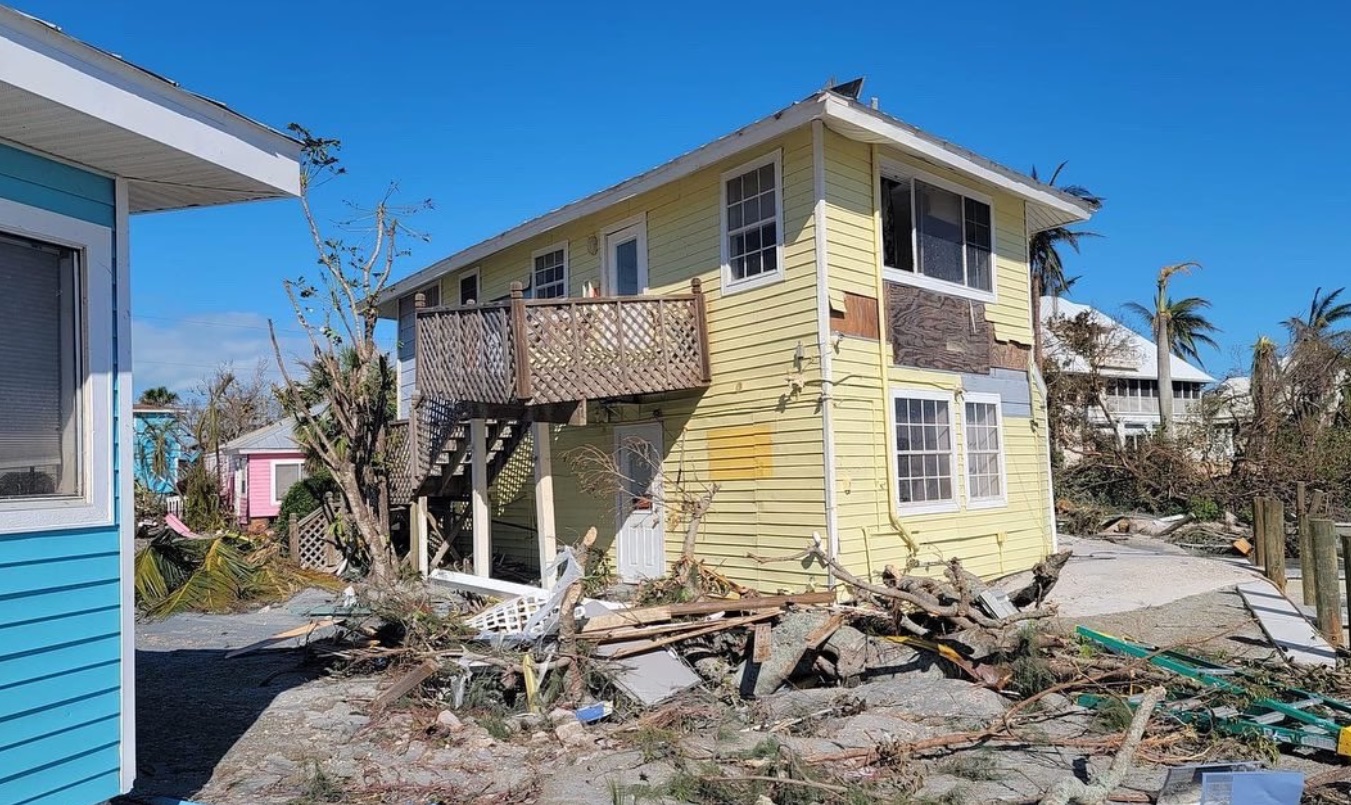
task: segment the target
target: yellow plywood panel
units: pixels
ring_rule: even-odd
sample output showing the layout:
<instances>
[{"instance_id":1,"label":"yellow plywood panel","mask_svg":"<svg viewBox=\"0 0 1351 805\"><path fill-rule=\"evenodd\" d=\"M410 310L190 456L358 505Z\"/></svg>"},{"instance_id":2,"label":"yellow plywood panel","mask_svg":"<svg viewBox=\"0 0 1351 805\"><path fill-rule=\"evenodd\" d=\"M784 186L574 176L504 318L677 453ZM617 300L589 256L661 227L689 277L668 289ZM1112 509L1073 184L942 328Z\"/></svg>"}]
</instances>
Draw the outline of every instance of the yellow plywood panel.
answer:
<instances>
[{"instance_id":1,"label":"yellow plywood panel","mask_svg":"<svg viewBox=\"0 0 1351 805\"><path fill-rule=\"evenodd\" d=\"M736 481L760 480L772 477L774 466L772 453L773 437L768 423L738 427L722 427L708 430L706 435L708 468L711 481L721 483Z\"/></svg>"}]
</instances>

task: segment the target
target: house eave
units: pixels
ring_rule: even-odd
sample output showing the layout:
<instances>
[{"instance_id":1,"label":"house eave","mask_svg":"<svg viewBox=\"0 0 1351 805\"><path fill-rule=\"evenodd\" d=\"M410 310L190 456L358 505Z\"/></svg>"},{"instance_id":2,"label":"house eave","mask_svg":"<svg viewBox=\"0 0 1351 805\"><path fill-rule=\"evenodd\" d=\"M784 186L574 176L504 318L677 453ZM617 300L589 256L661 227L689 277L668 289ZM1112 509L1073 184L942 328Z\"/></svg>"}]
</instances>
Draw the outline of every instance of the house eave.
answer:
<instances>
[{"instance_id":1,"label":"house eave","mask_svg":"<svg viewBox=\"0 0 1351 805\"><path fill-rule=\"evenodd\" d=\"M127 180L131 212L174 209L298 195L301 143L218 103L192 93L166 79L66 34L56 27L5 6L0 6L0 63L6 66L0 78L0 140L54 159Z\"/></svg>"}]
</instances>

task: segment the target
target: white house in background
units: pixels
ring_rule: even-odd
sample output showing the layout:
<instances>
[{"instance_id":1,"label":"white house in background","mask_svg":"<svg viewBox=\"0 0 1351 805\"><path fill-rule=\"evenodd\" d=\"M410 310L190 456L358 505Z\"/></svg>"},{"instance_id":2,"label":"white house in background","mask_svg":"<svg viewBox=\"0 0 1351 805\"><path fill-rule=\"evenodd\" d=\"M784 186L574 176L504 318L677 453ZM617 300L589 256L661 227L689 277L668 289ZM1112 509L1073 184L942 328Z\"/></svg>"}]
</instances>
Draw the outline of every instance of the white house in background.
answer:
<instances>
[{"instance_id":1,"label":"white house in background","mask_svg":"<svg viewBox=\"0 0 1351 805\"><path fill-rule=\"evenodd\" d=\"M1155 344L1130 328L1094 308L1061 298L1048 296L1041 299L1040 311L1044 330L1044 350L1048 359L1056 361L1065 372L1088 372L1088 362L1059 341L1051 331L1053 321L1072 319L1086 312L1094 322L1108 327L1111 355L1099 370L1107 379L1106 402L1114 420L1118 439L1125 443L1150 433L1159 427L1157 353ZM1215 382L1215 378L1177 356L1170 356L1175 417L1182 421L1199 413L1203 390L1206 386ZM1105 428L1112 425L1096 405L1087 408L1089 419L1100 421Z\"/></svg>"}]
</instances>

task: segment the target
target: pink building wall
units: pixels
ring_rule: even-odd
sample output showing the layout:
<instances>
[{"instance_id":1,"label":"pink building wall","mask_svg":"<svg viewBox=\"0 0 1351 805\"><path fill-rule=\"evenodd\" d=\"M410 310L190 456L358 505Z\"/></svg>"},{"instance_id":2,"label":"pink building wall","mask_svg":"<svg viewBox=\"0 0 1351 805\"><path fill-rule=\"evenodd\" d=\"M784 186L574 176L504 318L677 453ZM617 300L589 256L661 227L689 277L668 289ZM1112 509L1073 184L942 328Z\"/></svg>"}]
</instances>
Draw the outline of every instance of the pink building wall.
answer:
<instances>
[{"instance_id":1,"label":"pink building wall","mask_svg":"<svg viewBox=\"0 0 1351 805\"><path fill-rule=\"evenodd\" d=\"M273 463L279 461L300 461L304 459L304 454L299 452L272 452L268 453L255 453L247 455L247 507L243 519L268 518L276 517L279 511L279 504L273 502Z\"/></svg>"}]
</instances>

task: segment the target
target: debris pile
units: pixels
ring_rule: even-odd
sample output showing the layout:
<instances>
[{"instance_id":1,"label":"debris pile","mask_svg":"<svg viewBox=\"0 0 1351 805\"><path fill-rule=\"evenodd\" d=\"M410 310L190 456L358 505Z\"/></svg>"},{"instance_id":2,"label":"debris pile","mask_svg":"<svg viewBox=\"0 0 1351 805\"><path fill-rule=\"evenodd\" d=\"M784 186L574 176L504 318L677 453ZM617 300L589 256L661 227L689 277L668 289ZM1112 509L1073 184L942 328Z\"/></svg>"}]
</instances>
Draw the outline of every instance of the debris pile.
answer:
<instances>
[{"instance_id":1,"label":"debris pile","mask_svg":"<svg viewBox=\"0 0 1351 805\"><path fill-rule=\"evenodd\" d=\"M422 703L431 735L464 742L475 729L501 741L549 742L574 757L618 747L635 748L665 782L655 788L644 776L645 796L681 799L684 784L704 792L692 801L854 802L931 792L945 780L1015 773L991 761L970 759L994 746L1035 746L1062 759L1065 766L1008 785L1045 802L1140 801L1139 763L1177 765L1220 760L1271 758L1272 748L1344 755L1340 730L1351 730L1351 708L1333 697L1351 689L1335 671L1299 672L1281 663L1230 668L1181 646L1159 649L1083 628L1066 632L1047 599L1070 555L1052 554L1017 583L987 584L950 559L936 577L888 566L877 581L857 577L814 542L792 557L751 557L761 562L819 562L839 584L835 589L766 594L735 585L696 562L647 589L677 593L668 601L620 602L589 587L586 558L594 532L576 549L564 549L547 573L556 583L545 589L456 573L441 573L432 593L384 591L359 605L324 611L324 626L341 623L341 636L313 650L345 660L349 670L387 671L389 681L367 707L374 718L407 699ZM1070 761L1083 755L1108 757L1111 764L1071 775ZM988 801L989 792L953 794L949 801ZM727 749L700 736L728 732ZM614 801L638 801L634 788Z\"/></svg>"}]
</instances>

